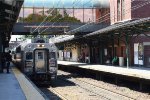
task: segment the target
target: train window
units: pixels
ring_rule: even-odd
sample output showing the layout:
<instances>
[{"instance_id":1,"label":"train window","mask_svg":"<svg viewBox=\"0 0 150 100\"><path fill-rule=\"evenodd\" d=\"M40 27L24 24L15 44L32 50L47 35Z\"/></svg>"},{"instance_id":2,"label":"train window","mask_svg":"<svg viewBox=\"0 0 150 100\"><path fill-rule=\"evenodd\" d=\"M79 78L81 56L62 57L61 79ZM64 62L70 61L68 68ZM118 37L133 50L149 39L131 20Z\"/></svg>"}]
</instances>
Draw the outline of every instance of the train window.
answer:
<instances>
[{"instance_id":1,"label":"train window","mask_svg":"<svg viewBox=\"0 0 150 100\"><path fill-rule=\"evenodd\" d=\"M32 52L27 52L26 55L26 59L28 60L33 59L32 56Z\"/></svg>"},{"instance_id":2,"label":"train window","mask_svg":"<svg viewBox=\"0 0 150 100\"><path fill-rule=\"evenodd\" d=\"M45 41L43 40L37 40L36 43L45 43Z\"/></svg>"},{"instance_id":3,"label":"train window","mask_svg":"<svg viewBox=\"0 0 150 100\"><path fill-rule=\"evenodd\" d=\"M53 58L55 59L56 57L55 52L50 52L50 59Z\"/></svg>"},{"instance_id":4,"label":"train window","mask_svg":"<svg viewBox=\"0 0 150 100\"><path fill-rule=\"evenodd\" d=\"M43 56L43 52L38 52L38 59L43 59L44 57Z\"/></svg>"},{"instance_id":5,"label":"train window","mask_svg":"<svg viewBox=\"0 0 150 100\"><path fill-rule=\"evenodd\" d=\"M57 56L59 59L59 52L57 52Z\"/></svg>"}]
</instances>

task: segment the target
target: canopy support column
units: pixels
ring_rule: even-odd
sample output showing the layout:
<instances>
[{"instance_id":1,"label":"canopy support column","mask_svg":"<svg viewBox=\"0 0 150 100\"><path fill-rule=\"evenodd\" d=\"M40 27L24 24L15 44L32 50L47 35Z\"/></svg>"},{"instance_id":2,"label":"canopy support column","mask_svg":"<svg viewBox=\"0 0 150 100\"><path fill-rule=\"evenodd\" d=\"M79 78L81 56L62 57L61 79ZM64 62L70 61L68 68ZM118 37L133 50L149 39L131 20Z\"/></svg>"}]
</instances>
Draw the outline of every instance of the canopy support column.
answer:
<instances>
[{"instance_id":1,"label":"canopy support column","mask_svg":"<svg viewBox=\"0 0 150 100\"><path fill-rule=\"evenodd\" d=\"M114 34L112 34L111 37L112 49L112 57L113 59L116 55L115 53L115 49L114 44L115 46L114 41Z\"/></svg>"},{"instance_id":2,"label":"canopy support column","mask_svg":"<svg viewBox=\"0 0 150 100\"><path fill-rule=\"evenodd\" d=\"M126 49L126 53L127 61L126 59L127 67L128 69L129 67L129 60L130 62L129 53L129 35L127 34L126 33L125 38Z\"/></svg>"}]
</instances>

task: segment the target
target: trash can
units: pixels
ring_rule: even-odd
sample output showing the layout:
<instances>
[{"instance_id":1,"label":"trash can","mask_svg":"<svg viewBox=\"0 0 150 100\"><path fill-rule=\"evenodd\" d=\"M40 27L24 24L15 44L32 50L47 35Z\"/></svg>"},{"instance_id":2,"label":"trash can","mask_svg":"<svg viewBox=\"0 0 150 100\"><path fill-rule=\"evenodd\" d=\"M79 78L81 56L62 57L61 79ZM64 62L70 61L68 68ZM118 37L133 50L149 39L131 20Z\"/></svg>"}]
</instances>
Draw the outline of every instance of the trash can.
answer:
<instances>
[{"instance_id":1,"label":"trash can","mask_svg":"<svg viewBox=\"0 0 150 100\"><path fill-rule=\"evenodd\" d=\"M119 66L124 66L124 58L123 57L119 57Z\"/></svg>"}]
</instances>

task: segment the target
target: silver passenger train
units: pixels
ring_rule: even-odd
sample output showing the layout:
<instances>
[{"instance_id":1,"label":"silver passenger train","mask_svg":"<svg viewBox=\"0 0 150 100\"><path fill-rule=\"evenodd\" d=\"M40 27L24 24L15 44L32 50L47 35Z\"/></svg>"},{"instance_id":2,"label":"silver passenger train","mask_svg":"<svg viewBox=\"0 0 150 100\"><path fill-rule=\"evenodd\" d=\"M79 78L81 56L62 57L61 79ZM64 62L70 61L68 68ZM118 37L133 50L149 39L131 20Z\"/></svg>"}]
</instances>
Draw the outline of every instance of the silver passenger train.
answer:
<instances>
[{"instance_id":1,"label":"silver passenger train","mask_svg":"<svg viewBox=\"0 0 150 100\"><path fill-rule=\"evenodd\" d=\"M57 71L58 67L57 62L57 49L55 45L51 43L49 43L41 42L41 39L40 41L40 43L38 43L39 41L38 39L35 43L24 43L16 47L13 56L13 60L14 64L18 66L20 70L24 73L32 80L37 82L38 83L46 83L56 79L57 77Z\"/></svg>"}]
</instances>

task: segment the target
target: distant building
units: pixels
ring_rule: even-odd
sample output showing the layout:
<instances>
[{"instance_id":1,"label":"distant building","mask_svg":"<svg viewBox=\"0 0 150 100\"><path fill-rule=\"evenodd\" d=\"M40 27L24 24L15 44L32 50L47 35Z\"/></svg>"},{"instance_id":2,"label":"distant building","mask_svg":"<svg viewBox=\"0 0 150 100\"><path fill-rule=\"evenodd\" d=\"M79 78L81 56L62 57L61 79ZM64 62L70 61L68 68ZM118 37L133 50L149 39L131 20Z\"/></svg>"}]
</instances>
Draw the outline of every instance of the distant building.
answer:
<instances>
[{"instance_id":1,"label":"distant building","mask_svg":"<svg viewBox=\"0 0 150 100\"><path fill-rule=\"evenodd\" d=\"M150 0L133 0L135 1L131 0L110 0L110 11L111 17L110 15L111 20L111 24L113 24L119 21L124 21L129 20L133 19L132 20L141 18L150 17L150 11L147 9L150 9L150 4L148 4L148 1Z\"/></svg>"},{"instance_id":2,"label":"distant building","mask_svg":"<svg viewBox=\"0 0 150 100\"><path fill-rule=\"evenodd\" d=\"M102 23L110 23L110 8L99 8L101 9L96 9L96 22L99 23L97 22Z\"/></svg>"}]
</instances>

